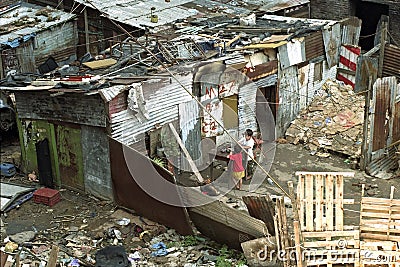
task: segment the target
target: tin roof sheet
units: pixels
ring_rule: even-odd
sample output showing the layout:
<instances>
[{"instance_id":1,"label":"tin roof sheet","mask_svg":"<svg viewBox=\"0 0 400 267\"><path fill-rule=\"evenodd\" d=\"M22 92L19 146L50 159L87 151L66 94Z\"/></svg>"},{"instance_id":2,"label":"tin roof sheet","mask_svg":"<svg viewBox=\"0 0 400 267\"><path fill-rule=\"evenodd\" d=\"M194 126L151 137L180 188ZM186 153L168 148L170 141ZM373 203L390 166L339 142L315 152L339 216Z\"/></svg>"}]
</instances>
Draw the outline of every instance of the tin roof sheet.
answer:
<instances>
[{"instance_id":1,"label":"tin roof sheet","mask_svg":"<svg viewBox=\"0 0 400 267\"><path fill-rule=\"evenodd\" d=\"M0 44L11 44L12 41L16 39L43 31L56 25L64 23L74 18L76 15L68 13L48 7L43 7L23 2L18 6L5 11L0 14Z\"/></svg>"},{"instance_id":2,"label":"tin roof sheet","mask_svg":"<svg viewBox=\"0 0 400 267\"><path fill-rule=\"evenodd\" d=\"M173 22L177 20L186 18L197 14L197 10L183 8L181 5L191 2L191 0L177 0L166 2L163 0L141 1L137 0L94 0L90 1L82 0L75 0L82 4L99 10L110 18L128 25L141 28L148 27L155 27ZM150 16L153 14L158 16L158 22L151 22ZM150 9L154 7L154 12Z\"/></svg>"}]
</instances>

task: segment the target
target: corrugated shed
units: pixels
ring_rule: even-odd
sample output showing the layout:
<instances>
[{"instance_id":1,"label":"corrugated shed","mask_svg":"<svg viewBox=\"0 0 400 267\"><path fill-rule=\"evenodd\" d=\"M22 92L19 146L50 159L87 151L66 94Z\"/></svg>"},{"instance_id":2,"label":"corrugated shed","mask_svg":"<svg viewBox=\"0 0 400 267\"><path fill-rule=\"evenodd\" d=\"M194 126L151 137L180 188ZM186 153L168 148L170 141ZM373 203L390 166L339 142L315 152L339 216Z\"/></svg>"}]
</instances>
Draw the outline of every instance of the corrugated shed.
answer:
<instances>
[{"instance_id":1,"label":"corrugated shed","mask_svg":"<svg viewBox=\"0 0 400 267\"><path fill-rule=\"evenodd\" d=\"M247 128L255 130L257 129L256 114L256 95L258 87L255 83L249 83L239 88L239 99L238 108L239 130L239 134L244 132Z\"/></svg>"},{"instance_id":2,"label":"corrugated shed","mask_svg":"<svg viewBox=\"0 0 400 267\"><path fill-rule=\"evenodd\" d=\"M18 39L23 38L25 35L24 41L30 38L31 34L38 33L55 26L64 24L68 21L72 20L76 15L68 13L48 7L43 7L22 2L18 8L11 9L0 14L0 29L4 32L0 37L0 44L6 44L16 48L20 43ZM68 34L69 29L63 29L63 34ZM57 41L61 42L61 40L52 40Z\"/></svg>"},{"instance_id":3,"label":"corrugated shed","mask_svg":"<svg viewBox=\"0 0 400 267\"><path fill-rule=\"evenodd\" d=\"M310 34L305 37L305 46L306 60L310 60L324 55L325 54L325 50L324 45L322 33L323 32L319 31Z\"/></svg>"},{"instance_id":4,"label":"corrugated shed","mask_svg":"<svg viewBox=\"0 0 400 267\"><path fill-rule=\"evenodd\" d=\"M166 79L155 79L149 80L138 86L129 90L136 90L139 95L141 90L143 94L143 100L140 104L141 99L139 96L136 110L127 109L111 115L111 136L118 141L128 146L140 141L144 143L143 134L158 125L160 126L178 119L179 114L178 107L180 103L186 102L192 99L190 95L174 80ZM177 77L186 88L191 91L193 77L191 73L186 75L178 75Z\"/></svg>"},{"instance_id":5,"label":"corrugated shed","mask_svg":"<svg viewBox=\"0 0 400 267\"><path fill-rule=\"evenodd\" d=\"M358 17L351 17L340 22L340 23L342 27L342 44L351 45L358 45L361 29L362 20L357 18Z\"/></svg>"},{"instance_id":6,"label":"corrugated shed","mask_svg":"<svg viewBox=\"0 0 400 267\"><path fill-rule=\"evenodd\" d=\"M141 28L148 27L154 27L170 23L180 19L183 19L197 14L197 10L189 10L180 6L186 3L191 2L191 0L176 0L168 2L164 1L150 1L128 0L94 0L89 2L85 0L77 0L75 1L92 8L97 8L103 13L107 14L110 18L128 25ZM159 16L157 23L151 22L150 18L151 14ZM152 14L151 9L153 6L155 9Z\"/></svg>"},{"instance_id":7,"label":"corrugated shed","mask_svg":"<svg viewBox=\"0 0 400 267\"><path fill-rule=\"evenodd\" d=\"M383 76L395 76L400 79L400 47L395 46L388 43L385 47L384 59L383 64Z\"/></svg>"}]
</instances>

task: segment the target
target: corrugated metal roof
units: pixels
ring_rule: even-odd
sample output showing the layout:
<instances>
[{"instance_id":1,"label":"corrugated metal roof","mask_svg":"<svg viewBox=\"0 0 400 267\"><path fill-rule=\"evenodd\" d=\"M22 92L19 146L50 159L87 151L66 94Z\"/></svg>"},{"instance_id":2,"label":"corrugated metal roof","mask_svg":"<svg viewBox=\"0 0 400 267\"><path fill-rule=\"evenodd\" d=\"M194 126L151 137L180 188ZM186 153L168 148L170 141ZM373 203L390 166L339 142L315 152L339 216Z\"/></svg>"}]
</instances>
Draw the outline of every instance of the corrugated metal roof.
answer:
<instances>
[{"instance_id":1,"label":"corrugated metal roof","mask_svg":"<svg viewBox=\"0 0 400 267\"><path fill-rule=\"evenodd\" d=\"M129 109L113 114L111 120L112 137L126 145L130 145L140 141L140 134L153 129L156 125L163 125L178 119L179 115L178 106L181 103L189 101L193 98L182 88L180 84L173 80L167 83L158 79L153 79L145 82L141 85L144 99L144 109L136 113ZM185 87L191 91L193 79L192 73L187 75L181 76L177 75L178 79ZM137 87L139 91L141 89Z\"/></svg>"},{"instance_id":2,"label":"corrugated metal roof","mask_svg":"<svg viewBox=\"0 0 400 267\"><path fill-rule=\"evenodd\" d=\"M90 1L82 0L74 0L91 8L96 8L107 15L112 19L135 27L144 28L144 26L150 27L154 27L170 23L180 19L183 19L197 14L197 10L183 8L181 5L191 2L191 0L175 0L168 2L161 0L144 1L134 0L94 0ZM158 16L158 23L151 22L150 18L151 14L151 7L155 8L153 14Z\"/></svg>"},{"instance_id":3,"label":"corrugated metal roof","mask_svg":"<svg viewBox=\"0 0 400 267\"><path fill-rule=\"evenodd\" d=\"M7 44L13 47L17 47L20 43L11 43L15 40L27 36L26 42L30 37L29 35L37 33L56 25L64 23L74 18L76 15L68 13L48 7L43 7L22 2L19 7L10 9L10 11L4 11L0 16L0 33L5 33L0 36L0 44Z\"/></svg>"},{"instance_id":4,"label":"corrugated metal roof","mask_svg":"<svg viewBox=\"0 0 400 267\"><path fill-rule=\"evenodd\" d=\"M249 3L255 2L259 2L259 5L261 5L260 10L271 12L274 12L302 5L307 4L311 1L307 0L283 0L263 1L254 1L250 0Z\"/></svg>"}]
</instances>

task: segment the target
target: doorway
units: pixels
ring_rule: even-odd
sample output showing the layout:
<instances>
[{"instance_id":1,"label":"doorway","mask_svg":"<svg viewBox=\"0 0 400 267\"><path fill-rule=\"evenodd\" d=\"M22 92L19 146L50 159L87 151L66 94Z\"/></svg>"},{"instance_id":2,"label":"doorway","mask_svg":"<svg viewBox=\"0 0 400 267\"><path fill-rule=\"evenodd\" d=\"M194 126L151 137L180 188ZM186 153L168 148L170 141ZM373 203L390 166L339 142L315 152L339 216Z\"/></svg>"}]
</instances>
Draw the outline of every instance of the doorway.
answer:
<instances>
[{"instance_id":1,"label":"doorway","mask_svg":"<svg viewBox=\"0 0 400 267\"><path fill-rule=\"evenodd\" d=\"M373 48L374 46L375 33L378 33L377 29L380 19L382 15L389 15L389 6L387 5L369 2L361 1L355 1L355 14L358 18L362 20L362 25L361 29L359 45L361 46L362 50L367 51Z\"/></svg>"}]
</instances>

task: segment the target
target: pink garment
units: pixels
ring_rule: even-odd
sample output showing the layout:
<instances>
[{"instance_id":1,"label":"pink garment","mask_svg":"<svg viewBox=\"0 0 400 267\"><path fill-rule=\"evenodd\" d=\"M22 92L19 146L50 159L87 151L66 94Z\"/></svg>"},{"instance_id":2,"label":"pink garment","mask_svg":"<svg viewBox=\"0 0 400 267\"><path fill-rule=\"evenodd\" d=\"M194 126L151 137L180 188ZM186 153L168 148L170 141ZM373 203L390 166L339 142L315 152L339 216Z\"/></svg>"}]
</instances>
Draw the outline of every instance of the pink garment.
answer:
<instances>
[{"instance_id":1,"label":"pink garment","mask_svg":"<svg viewBox=\"0 0 400 267\"><path fill-rule=\"evenodd\" d=\"M233 171L235 172L239 172L244 171L244 169L242 163L242 154L240 153L236 153L238 154L233 154L228 156L233 162Z\"/></svg>"}]
</instances>

